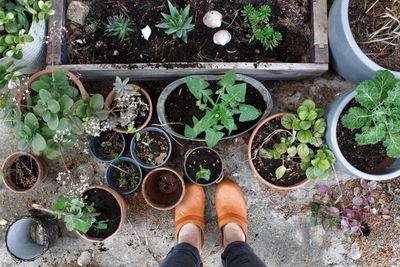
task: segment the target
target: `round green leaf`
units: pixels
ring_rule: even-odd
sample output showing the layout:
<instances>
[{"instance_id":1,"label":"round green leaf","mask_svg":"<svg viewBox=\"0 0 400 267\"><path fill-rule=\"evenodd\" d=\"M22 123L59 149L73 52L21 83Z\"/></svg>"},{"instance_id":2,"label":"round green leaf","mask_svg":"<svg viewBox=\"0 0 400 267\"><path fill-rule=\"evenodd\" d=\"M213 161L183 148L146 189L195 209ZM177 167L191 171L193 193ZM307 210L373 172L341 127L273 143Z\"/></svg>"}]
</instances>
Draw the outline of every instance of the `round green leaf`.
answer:
<instances>
[{"instance_id":1,"label":"round green leaf","mask_svg":"<svg viewBox=\"0 0 400 267\"><path fill-rule=\"evenodd\" d=\"M48 105L48 109L53 113L58 113L60 111L60 107L59 103L55 100L51 99L50 101L49 99Z\"/></svg>"},{"instance_id":2,"label":"round green leaf","mask_svg":"<svg viewBox=\"0 0 400 267\"><path fill-rule=\"evenodd\" d=\"M279 179L283 177L287 169L286 168L286 167L282 165L283 166L278 167L275 172L277 180L278 179Z\"/></svg>"},{"instance_id":3,"label":"round green leaf","mask_svg":"<svg viewBox=\"0 0 400 267\"><path fill-rule=\"evenodd\" d=\"M41 134L36 134L33 139L32 142L32 148L35 154L40 154L41 151L45 150L47 145L46 146L46 141Z\"/></svg>"},{"instance_id":4,"label":"round green leaf","mask_svg":"<svg viewBox=\"0 0 400 267\"><path fill-rule=\"evenodd\" d=\"M24 120L24 124L29 127L32 131L36 131L39 127L39 123L37 118L36 117L33 113L29 113L25 116Z\"/></svg>"},{"instance_id":5,"label":"round green leaf","mask_svg":"<svg viewBox=\"0 0 400 267\"><path fill-rule=\"evenodd\" d=\"M89 105L92 109L97 110L102 110L104 106L104 100L103 96L99 94L96 94L92 96L90 100Z\"/></svg>"}]
</instances>

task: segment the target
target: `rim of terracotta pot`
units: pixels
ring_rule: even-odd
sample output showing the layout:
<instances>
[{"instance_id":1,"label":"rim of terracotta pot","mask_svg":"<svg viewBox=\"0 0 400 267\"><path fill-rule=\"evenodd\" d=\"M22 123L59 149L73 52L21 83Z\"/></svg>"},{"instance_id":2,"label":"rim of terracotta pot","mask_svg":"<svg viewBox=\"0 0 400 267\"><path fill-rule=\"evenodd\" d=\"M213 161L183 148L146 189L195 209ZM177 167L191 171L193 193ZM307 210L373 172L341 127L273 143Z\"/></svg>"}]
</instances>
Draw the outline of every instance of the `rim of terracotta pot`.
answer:
<instances>
[{"instance_id":1,"label":"rim of terracotta pot","mask_svg":"<svg viewBox=\"0 0 400 267\"><path fill-rule=\"evenodd\" d=\"M133 87L131 88L136 88L145 98L149 107L149 112L146 121L139 127L133 132L129 132L129 134L135 133L141 130L146 127L149 123L152 117L153 111L153 107L152 100L150 96L145 89L135 84L129 84ZM116 95L116 92L112 89L106 98L105 102L104 107L106 111L109 111L112 104ZM120 127L116 127L112 129L117 132L126 134L128 133L126 128Z\"/></svg>"},{"instance_id":2,"label":"rim of terracotta pot","mask_svg":"<svg viewBox=\"0 0 400 267\"><path fill-rule=\"evenodd\" d=\"M115 232L109 236L105 238L97 238L91 237L85 234L78 231L75 232L82 238L88 241L93 242L104 242L104 241L112 239L116 234L120 232L125 222L126 218L126 214L127 206L125 201L124 198L113 189L103 185L93 185L91 186L90 186L82 192L82 196L85 192L95 189L99 189L107 192L111 194L115 198L119 205L121 214L121 217L119 225Z\"/></svg>"},{"instance_id":3,"label":"rim of terracotta pot","mask_svg":"<svg viewBox=\"0 0 400 267\"><path fill-rule=\"evenodd\" d=\"M177 172L173 169L168 167L159 167L161 168L154 169L149 172L145 177L143 180L142 185L142 194L146 202L153 208L164 211L170 210L176 207L183 200L185 193L185 183L183 177ZM158 207L154 205L153 204L148 197L146 193L145 186L147 181L151 175L160 171L168 171L174 174L180 180L182 188L182 192L180 197L178 201L173 205L169 207L163 208Z\"/></svg>"},{"instance_id":4,"label":"rim of terracotta pot","mask_svg":"<svg viewBox=\"0 0 400 267\"><path fill-rule=\"evenodd\" d=\"M264 120L255 128L250 137L248 147L248 159L251 169L253 173L262 183L275 190L282 191L291 191L299 188L304 186L310 182L311 181L307 178L300 182L291 186L280 186L270 183L259 174L254 165L252 158L252 147L254 139L261 127L263 126L271 120L275 119L275 118L284 116L284 115L289 114L291 113L278 113L273 115L272 115L267 118Z\"/></svg>"},{"instance_id":5,"label":"rim of terracotta pot","mask_svg":"<svg viewBox=\"0 0 400 267\"><path fill-rule=\"evenodd\" d=\"M46 166L42 159L41 159L37 156L29 152L16 152L10 155L9 155L5 161L2 166L3 176L3 181L7 188L16 193L26 193L34 190L37 186L37 185L43 181L46 175ZM8 171L7 169L10 168L17 158L21 157L23 156L27 156L32 158L36 163L38 167L38 178L36 182L31 188L24 190L18 190L16 184L12 183L11 178L7 175Z\"/></svg>"},{"instance_id":6,"label":"rim of terracotta pot","mask_svg":"<svg viewBox=\"0 0 400 267\"><path fill-rule=\"evenodd\" d=\"M30 76L27 82L27 87L22 88L21 90L17 92L16 98L18 107L19 107L22 101L23 97L25 91L30 91L30 85L34 82L38 80L42 75L49 75L54 72L60 69L55 67L50 67L50 68L40 71ZM89 95L86 90L82 83L77 76L72 73L68 71L67 72L68 77L73 81L80 93L81 97L85 100L89 99Z\"/></svg>"}]
</instances>

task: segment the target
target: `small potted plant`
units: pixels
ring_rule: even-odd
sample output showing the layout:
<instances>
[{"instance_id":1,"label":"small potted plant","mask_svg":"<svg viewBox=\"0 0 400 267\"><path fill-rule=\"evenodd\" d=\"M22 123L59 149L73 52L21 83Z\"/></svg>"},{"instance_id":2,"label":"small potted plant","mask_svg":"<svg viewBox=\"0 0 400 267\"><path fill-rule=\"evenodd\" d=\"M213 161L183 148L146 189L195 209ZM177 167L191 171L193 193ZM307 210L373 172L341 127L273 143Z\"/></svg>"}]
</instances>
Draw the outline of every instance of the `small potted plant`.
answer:
<instances>
[{"instance_id":1,"label":"small potted plant","mask_svg":"<svg viewBox=\"0 0 400 267\"><path fill-rule=\"evenodd\" d=\"M109 111L110 115L108 120L113 121L115 125L114 130L121 133L135 133L147 126L151 119L152 115L152 101L148 93L142 88L133 84L129 84L129 78L123 80L119 77L117 77L113 89L106 98L105 105L105 109Z\"/></svg>"},{"instance_id":2,"label":"small potted plant","mask_svg":"<svg viewBox=\"0 0 400 267\"><path fill-rule=\"evenodd\" d=\"M43 161L38 157L30 153L24 152L16 152L9 156L4 163L2 167L2 172L3 180L6 186L11 190L17 193L25 193L33 190L40 182L44 180L47 172L47 167Z\"/></svg>"},{"instance_id":3,"label":"small potted plant","mask_svg":"<svg viewBox=\"0 0 400 267\"><path fill-rule=\"evenodd\" d=\"M222 160L219 154L214 150L207 147L198 147L188 151L185 155L184 163L184 167L185 175L194 183L205 186L220 182L224 177Z\"/></svg>"},{"instance_id":4,"label":"small potted plant","mask_svg":"<svg viewBox=\"0 0 400 267\"><path fill-rule=\"evenodd\" d=\"M121 157L124 152L126 145L125 138L123 134L113 131L101 131L98 136L89 136L89 145L90 151L93 156L100 161L105 162L109 162Z\"/></svg>"},{"instance_id":5,"label":"small potted plant","mask_svg":"<svg viewBox=\"0 0 400 267\"><path fill-rule=\"evenodd\" d=\"M158 128L154 127L147 127L140 131L132 138L131 145L131 152L132 156L137 163L143 168L152 169L160 167L164 165L168 160L172 152L172 144L170 139L168 135L162 130Z\"/></svg>"},{"instance_id":6,"label":"small potted plant","mask_svg":"<svg viewBox=\"0 0 400 267\"><path fill-rule=\"evenodd\" d=\"M248 157L252 171L263 183L272 188L278 190L293 190L305 185L309 180L324 179L328 179L333 165L335 161L335 156L324 143L323 139L326 127L326 123L324 117L324 110L316 107L315 103L311 100L305 100L297 110L297 114L292 114L282 113L271 116L264 121L255 129L250 138L248 149Z\"/></svg>"},{"instance_id":7,"label":"small potted plant","mask_svg":"<svg viewBox=\"0 0 400 267\"><path fill-rule=\"evenodd\" d=\"M170 168L159 168L151 171L147 174L143 181L142 188L142 193L147 203L152 207L159 210L169 210L175 208L182 200L184 196L185 192L185 186L183 178L174 170Z\"/></svg>"},{"instance_id":8,"label":"small potted plant","mask_svg":"<svg viewBox=\"0 0 400 267\"><path fill-rule=\"evenodd\" d=\"M400 103L400 83L390 71L378 71L373 79L365 81L359 84L355 91L350 92L340 97L331 104L328 110L327 118L328 124L326 139L329 146L334 152L338 160L337 165L338 169L364 179L371 180L385 180L394 178L400 176L400 169L399 165L400 159L400 117L399 113Z\"/></svg>"},{"instance_id":9,"label":"small potted plant","mask_svg":"<svg viewBox=\"0 0 400 267\"><path fill-rule=\"evenodd\" d=\"M55 244L59 236L59 228L56 220L50 216L39 214L33 214L18 218L10 224L7 230L5 240L7 251L16 259L22 261L32 261L40 257L51 247Z\"/></svg>"},{"instance_id":10,"label":"small potted plant","mask_svg":"<svg viewBox=\"0 0 400 267\"><path fill-rule=\"evenodd\" d=\"M142 179L142 172L140 167L135 161L130 158L124 157L115 160L111 162L106 171L106 177L108 185L119 193L123 195L127 195L132 193L136 191L139 187Z\"/></svg>"}]
</instances>

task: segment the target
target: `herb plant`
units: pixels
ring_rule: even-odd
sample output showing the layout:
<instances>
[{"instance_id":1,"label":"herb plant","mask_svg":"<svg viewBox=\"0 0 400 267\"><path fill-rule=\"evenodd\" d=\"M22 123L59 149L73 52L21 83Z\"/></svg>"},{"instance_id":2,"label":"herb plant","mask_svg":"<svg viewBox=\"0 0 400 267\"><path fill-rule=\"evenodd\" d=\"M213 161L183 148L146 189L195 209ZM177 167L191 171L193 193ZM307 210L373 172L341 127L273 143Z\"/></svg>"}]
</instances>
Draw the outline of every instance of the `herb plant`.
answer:
<instances>
[{"instance_id":1,"label":"herb plant","mask_svg":"<svg viewBox=\"0 0 400 267\"><path fill-rule=\"evenodd\" d=\"M108 228L107 221L99 220L98 221L96 217L100 215L100 213L96 213L96 209L93 204L89 205L85 203L80 199L76 197L71 197L59 196L56 202L52 208L56 215L59 219L63 218L65 224L68 231L78 231L83 233L87 233L92 226L99 230Z\"/></svg>"},{"instance_id":2,"label":"herb plant","mask_svg":"<svg viewBox=\"0 0 400 267\"><path fill-rule=\"evenodd\" d=\"M260 117L261 111L251 105L245 104L245 100L247 83L235 84L236 79L236 75L235 71L231 70L224 75L218 84L221 88L214 92L208 87L211 85L206 81L194 76L187 78L186 83L191 93L197 100L197 105L199 109L205 112L205 115L200 119L193 116L193 127L185 125L184 133L187 138L195 138L200 134L205 133L206 144L210 147L215 146L226 134L221 130L226 129L229 135L233 131L238 129L234 118L235 115L239 116L239 122L252 121ZM213 92L217 98L213 100Z\"/></svg>"},{"instance_id":3,"label":"herb plant","mask_svg":"<svg viewBox=\"0 0 400 267\"><path fill-rule=\"evenodd\" d=\"M128 41L129 40L129 36L131 32L135 32L130 21L130 19L121 14L118 15L110 17L108 17L106 25L105 23L106 28L105 31L106 35L110 36L117 37L120 42Z\"/></svg>"},{"instance_id":4,"label":"herb plant","mask_svg":"<svg viewBox=\"0 0 400 267\"><path fill-rule=\"evenodd\" d=\"M208 169L206 169L201 166L200 165L200 169L197 171L196 176L196 182L198 182L198 180L203 179L207 181L209 181L211 177L211 171Z\"/></svg>"},{"instance_id":5,"label":"herb plant","mask_svg":"<svg viewBox=\"0 0 400 267\"><path fill-rule=\"evenodd\" d=\"M186 43L188 38L188 33L192 31L195 25L191 23L193 18L191 15L189 18L190 9L190 5L188 5L182 10L178 11L178 9L168 0L168 5L170 14L160 13L165 20L165 22L155 26L159 28L164 29L167 35L172 35L174 40L178 38L181 39Z\"/></svg>"},{"instance_id":6,"label":"herb plant","mask_svg":"<svg viewBox=\"0 0 400 267\"><path fill-rule=\"evenodd\" d=\"M359 129L362 131L356 134L355 139L358 145L368 145L381 143L385 146L388 157L400 158L400 83L390 71L384 71L378 71L373 79L363 82L357 87L355 100L360 106L350 108L347 113L343 116L341 121L344 126L349 129Z\"/></svg>"},{"instance_id":7,"label":"herb plant","mask_svg":"<svg viewBox=\"0 0 400 267\"><path fill-rule=\"evenodd\" d=\"M243 8L241 12L245 22L249 25L252 31L250 38L250 43L254 40L261 42L265 49L269 49L272 50L282 41L282 37L281 33L274 30L270 23L271 10L268 5L264 5L257 9L251 4L246 4Z\"/></svg>"},{"instance_id":8,"label":"herb plant","mask_svg":"<svg viewBox=\"0 0 400 267\"><path fill-rule=\"evenodd\" d=\"M256 154L260 153L260 156L269 159L278 159L282 160L282 165L275 170L276 178L279 179L283 177L287 170L285 163L287 161L300 160L300 168L306 172L306 177L313 180L318 179L328 179L331 169L336 160L334 155L323 142L322 138L326 128L326 123L323 117L324 110L316 107L315 103L311 100L305 100L297 110L297 115L293 114L284 115L281 120L281 124L286 130L283 129L277 130L267 138L256 152ZM264 149L263 146L269 142L273 136L282 132L286 132L288 136L281 138L280 142L274 144L272 149Z\"/></svg>"}]
</instances>

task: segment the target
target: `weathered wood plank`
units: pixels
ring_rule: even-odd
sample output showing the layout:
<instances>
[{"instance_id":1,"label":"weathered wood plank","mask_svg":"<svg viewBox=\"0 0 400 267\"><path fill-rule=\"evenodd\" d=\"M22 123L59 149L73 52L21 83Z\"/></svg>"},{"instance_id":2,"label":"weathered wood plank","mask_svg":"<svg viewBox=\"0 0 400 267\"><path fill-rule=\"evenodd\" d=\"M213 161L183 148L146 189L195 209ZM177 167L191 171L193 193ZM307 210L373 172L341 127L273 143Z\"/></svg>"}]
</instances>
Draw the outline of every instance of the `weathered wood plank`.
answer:
<instances>
[{"instance_id":1,"label":"weathered wood plank","mask_svg":"<svg viewBox=\"0 0 400 267\"><path fill-rule=\"evenodd\" d=\"M63 54L62 51L66 44L65 40L66 36L65 26L66 2L63 0L59 0L57 1L53 1L53 9L55 10L55 14L49 18L49 25L48 29L49 43L47 46L47 52L46 61L47 65L59 65L67 61L62 59Z\"/></svg>"},{"instance_id":2,"label":"weathered wood plank","mask_svg":"<svg viewBox=\"0 0 400 267\"><path fill-rule=\"evenodd\" d=\"M312 44L311 51L312 59L311 57L312 62L317 63L329 63L329 57L328 36L327 31L328 27L327 16L327 0L313 0L312 7L312 32L313 30L312 39Z\"/></svg>"}]
</instances>

